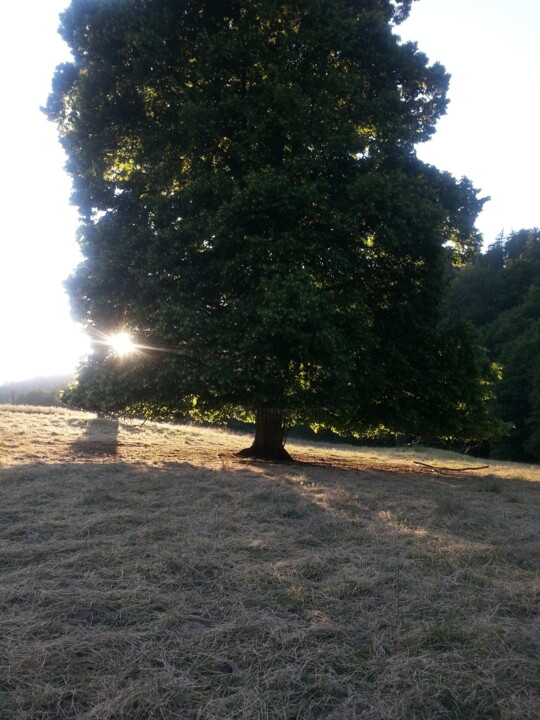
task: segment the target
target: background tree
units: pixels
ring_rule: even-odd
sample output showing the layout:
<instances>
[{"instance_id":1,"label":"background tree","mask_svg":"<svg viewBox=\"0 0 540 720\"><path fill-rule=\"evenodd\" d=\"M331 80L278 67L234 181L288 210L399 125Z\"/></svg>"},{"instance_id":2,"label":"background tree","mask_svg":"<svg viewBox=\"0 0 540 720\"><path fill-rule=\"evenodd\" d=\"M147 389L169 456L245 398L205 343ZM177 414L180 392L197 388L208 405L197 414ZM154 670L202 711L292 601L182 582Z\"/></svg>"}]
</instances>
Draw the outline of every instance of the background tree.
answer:
<instances>
[{"instance_id":1,"label":"background tree","mask_svg":"<svg viewBox=\"0 0 540 720\"><path fill-rule=\"evenodd\" d=\"M505 459L533 461L540 461L540 231L523 229L500 238L472 263L460 269L452 286L448 301L451 315L456 318L464 318L472 322L479 332L481 341L488 348L490 358L502 365L502 380L497 389L495 400L496 414L512 426L511 431L492 444L492 455Z\"/></svg>"},{"instance_id":2,"label":"background tree","mask_svg":"<svg viewBox=\"0 0 540 720\"><path fill-rule=\"evenodd\" d=\"M460 182L415 158L414 145L429 138L445 109L448 78L440 64L430 65L414 44L401 44L393 29L407 14L412 0L204 0L176 2L169 0L74 0L62 17L61 32L75 59L57 70L47 112L60 128L82 220L80 244L85 259L68 283L75 315L94 335L127 329L141 345L169 349L121 361L99 346L79 375L79 386L65 396L76 405L112 411L135 407L152 415L198 413L207 417L257 418L256 439L248 454L286 458L282 445L284 420L323 424L342 432L366 432L383 426L399 432L482 433L486 422L483 400L489 369L464 329L444 327L442 311L445 265L471 253L480 243L473 223L483 203L467 179Z\"/></svg>"}]
</instances>

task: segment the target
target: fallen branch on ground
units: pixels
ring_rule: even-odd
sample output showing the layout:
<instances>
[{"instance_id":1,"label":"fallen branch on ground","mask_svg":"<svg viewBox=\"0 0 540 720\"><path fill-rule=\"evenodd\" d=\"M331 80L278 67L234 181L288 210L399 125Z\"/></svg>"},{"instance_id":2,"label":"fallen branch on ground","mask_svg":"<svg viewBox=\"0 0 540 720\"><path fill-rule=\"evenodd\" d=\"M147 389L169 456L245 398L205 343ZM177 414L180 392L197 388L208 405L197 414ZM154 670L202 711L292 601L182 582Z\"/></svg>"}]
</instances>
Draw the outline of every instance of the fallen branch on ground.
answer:
<instances>
[{"instance_id":1,"label":"fallen branch on ground","mask_svg":"<svg viewBox=\"0 0 540 720\"><path fill-rule=\"evenodd\" d=\"M455 468L439 466L433 466L433 465L417 461L414 461L414 464L416 464L436 470L442 470L454 472L461 472L475 470L485 469L489 468L489 465L468 467L460 468Z\"/></svg>"}]
</instances>

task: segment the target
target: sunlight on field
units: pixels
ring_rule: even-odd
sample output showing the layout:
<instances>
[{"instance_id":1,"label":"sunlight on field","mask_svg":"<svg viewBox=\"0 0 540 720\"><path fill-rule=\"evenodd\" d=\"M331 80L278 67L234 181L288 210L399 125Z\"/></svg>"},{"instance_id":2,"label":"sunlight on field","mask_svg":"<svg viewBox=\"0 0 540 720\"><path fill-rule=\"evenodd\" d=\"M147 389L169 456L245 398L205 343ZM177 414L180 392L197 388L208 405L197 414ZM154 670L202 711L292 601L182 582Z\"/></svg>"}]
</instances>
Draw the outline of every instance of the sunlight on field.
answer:
<instances>
[{"instance_id":1,"label":"sunlight on field","mask_svg":"<svg viewBox=\"0 0 540 720\"><path fill-rule=\"evenodd\" d=\"M0 608L0 675L3 679L0 716L25 720L152 718L275 720L290 718L337 720L458 720L534 720L538 701L538 623L539 468L492 462L487 470L458 472L415 465L418 460L445 468L487 464L457 455L416 449L389 450L297 444L288 448L299 462L286 466L240 460L233 453L249 444L249 437L212 429L105 418L69 410L0 406Z\"/></svg>"},{"instance_id":2,"label":"sunlight on field","mask_svg":"<svg viewBox=\"0 0 540 720\"><path fill-rule=\"evenodd\" d=\"M73 456L70 445L78 440L88 446L92 443L113 449L115 457L128 461L140 461L155 464L189 458L194 454L200 459L218 465L222 462L222 453L230 456L251 442L250 436L224 429L151 422L136 419L100 420L94 414L59 408L7 405L0 405L0 423L4 445L10 452L3 452L0 444L0 463L15 463L29 458L46 462L65 458L86 461L85 453ZM294 458L305 462L314 461L354 468L375 467L435 474L437 468L454 470L490 467L477 470L478 478L493 474L500 478L513 478L540 482L540 466L475 458L452 452L416 446L395 448L371 448L296 441L286 444ZM114 443L111 437L111 423L115 423ZM430 464L432 468L423 467L417 463Z\"/></svg>"}]
</instances>

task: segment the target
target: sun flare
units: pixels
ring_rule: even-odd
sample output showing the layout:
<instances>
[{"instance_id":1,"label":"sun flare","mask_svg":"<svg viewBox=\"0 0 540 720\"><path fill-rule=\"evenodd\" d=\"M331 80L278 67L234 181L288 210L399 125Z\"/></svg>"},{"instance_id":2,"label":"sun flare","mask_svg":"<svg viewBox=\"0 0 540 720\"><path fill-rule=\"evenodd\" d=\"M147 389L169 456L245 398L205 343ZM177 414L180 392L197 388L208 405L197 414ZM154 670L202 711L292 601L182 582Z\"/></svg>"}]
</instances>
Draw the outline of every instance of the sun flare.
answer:
<instances>
[{"instance_id":1,"label":"sun flare","mask_svg":"<svg viewBox=\"0 0 540 720\"><path fill-rule=\"evenodd\" d=\"M134 353L136 349L136 346L130 336L127 332L120 332L107 338L107 343L111 348L115 354L121 357Z\"/></svg>"}]
</instances>

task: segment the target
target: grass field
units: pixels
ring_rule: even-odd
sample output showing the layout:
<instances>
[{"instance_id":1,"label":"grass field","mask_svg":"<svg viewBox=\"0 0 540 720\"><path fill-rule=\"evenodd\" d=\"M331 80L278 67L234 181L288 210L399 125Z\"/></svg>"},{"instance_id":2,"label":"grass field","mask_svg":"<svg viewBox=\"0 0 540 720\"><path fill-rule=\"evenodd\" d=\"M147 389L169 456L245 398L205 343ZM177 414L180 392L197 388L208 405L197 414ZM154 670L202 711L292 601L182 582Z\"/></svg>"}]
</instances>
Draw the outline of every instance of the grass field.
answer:
<instances>
[{"instance_id":1,"label":"grass field","mask_svg":"<svg viewBox=\"0 0 540 720\"><path fill-rule=\"evenodd\" d=\"M408 449L390 451L345 447L294 445L287 448L299 463L283 466L240 460L233 453L249 444L247 438L210 429L108 420L65 410L0 406L0 720L477 720L536 720L540 715L540 653L538 556L540 467L492 462L487 470L457 470L487 463L451 454Z\"/></svg>"}]
</instances>

